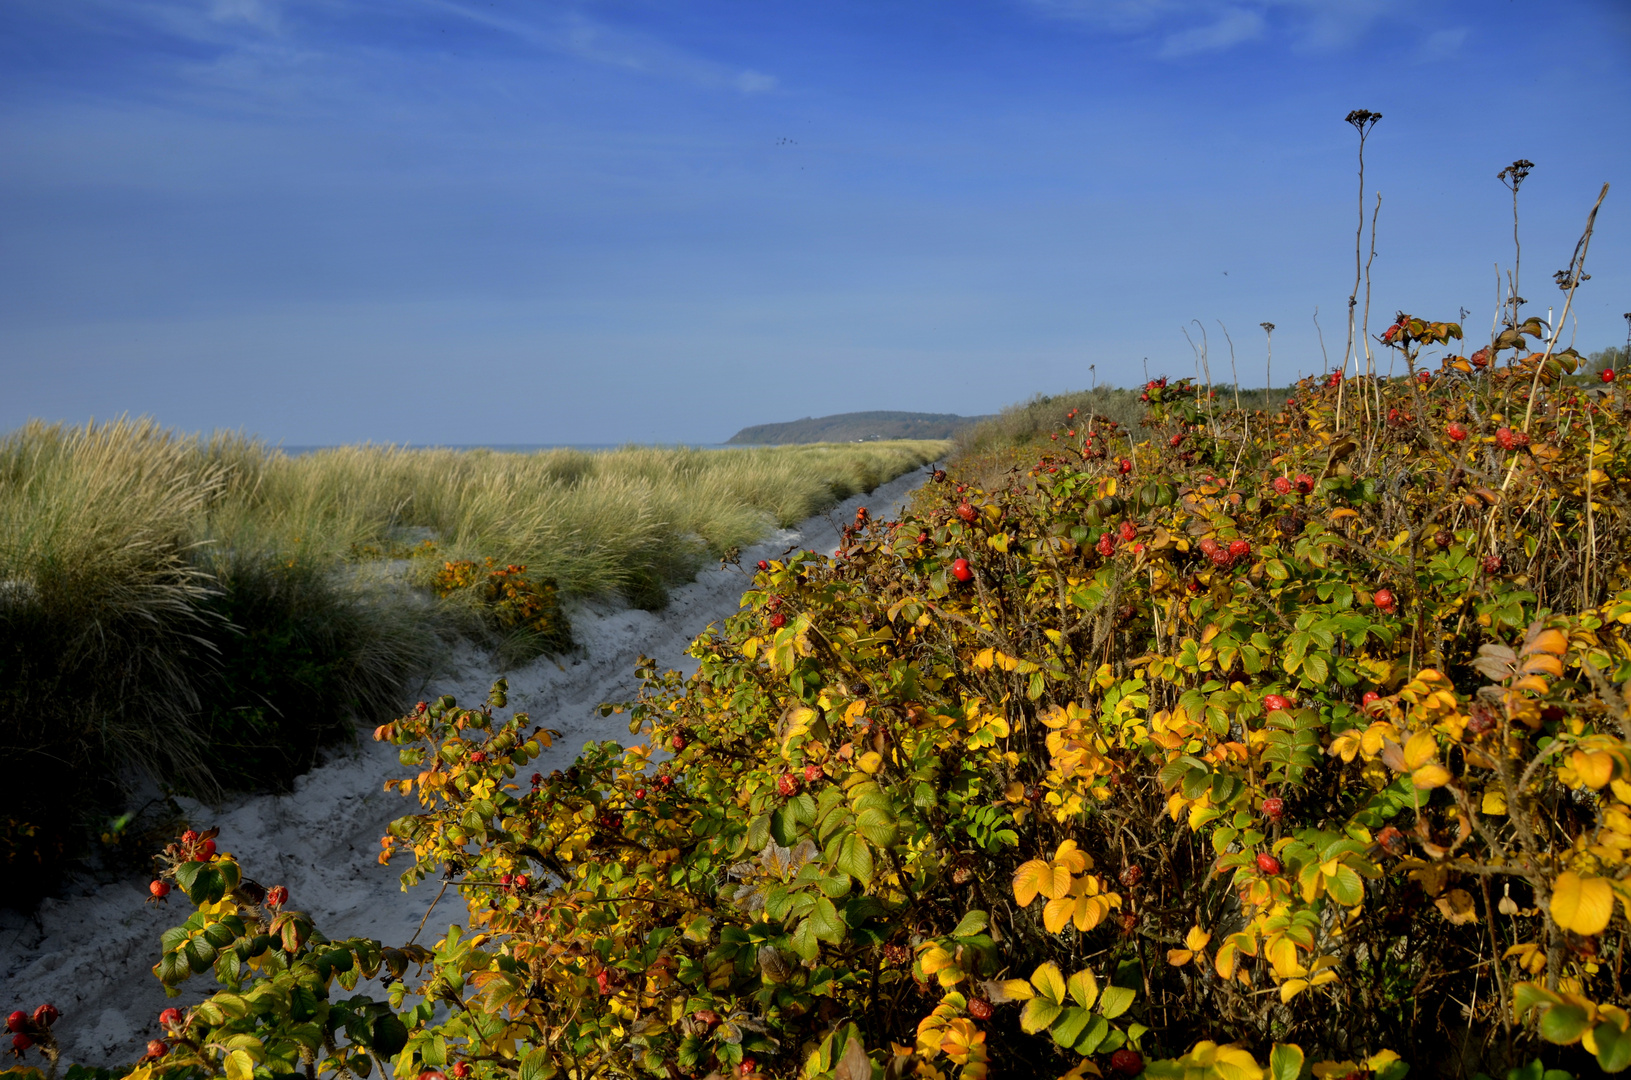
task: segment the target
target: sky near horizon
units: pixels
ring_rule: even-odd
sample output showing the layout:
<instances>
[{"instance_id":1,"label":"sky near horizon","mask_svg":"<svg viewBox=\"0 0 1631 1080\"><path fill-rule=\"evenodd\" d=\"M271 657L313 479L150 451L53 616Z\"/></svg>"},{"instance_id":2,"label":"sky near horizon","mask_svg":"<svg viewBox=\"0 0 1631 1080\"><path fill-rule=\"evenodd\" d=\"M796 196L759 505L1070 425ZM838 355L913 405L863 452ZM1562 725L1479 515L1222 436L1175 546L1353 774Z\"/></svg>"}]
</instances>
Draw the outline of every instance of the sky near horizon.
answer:
<instances>
[{"instance_id":1,"label":"sky near horizon","mask_svg":"<svg viewBox=\"0 0 1631 1080\"><path fill-rule=\"evenodd\" d=\"M1193 373L1203 327L1214 380L1228 382L1230 339L1243 386L1324 369L1342 357L1359 210L1353 108L1383 113L1366 145L1366 217L1380 192L1370 320L1373 334L1400 308L1487 336L1502 271L1513 265L1512 199L1495 174L1520 156L1536 163L1521 191L1521 292L1543 318L1601 185L1609 183L1566 338L1586 352L1627 342L1631 273L1631 3L1618 0L836 0L826 3L453 0L9 0L0 18L0 433L33 418L73 422L141 414L182 430L239 429L285 444L719 442L746 425L873 408L980 414L1037 394ZM1263 321L1274 322L1272 373L1266 372Z\"/></svg>"}]
</instances>

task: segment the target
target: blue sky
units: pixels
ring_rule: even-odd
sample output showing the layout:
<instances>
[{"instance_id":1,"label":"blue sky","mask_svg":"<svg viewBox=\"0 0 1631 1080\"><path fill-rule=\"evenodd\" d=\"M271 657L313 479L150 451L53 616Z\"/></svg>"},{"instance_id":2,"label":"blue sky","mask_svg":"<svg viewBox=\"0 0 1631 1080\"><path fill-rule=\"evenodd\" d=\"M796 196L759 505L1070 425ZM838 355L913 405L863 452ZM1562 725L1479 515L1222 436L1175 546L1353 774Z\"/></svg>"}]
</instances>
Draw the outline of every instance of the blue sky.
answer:
<instances>
[{"instance_id":1,"label":"blue sky","mask_svg":"<svg viewBox=\"0 0 1631 1080\"><path fill-rule=\"evenodd\" d=\"M1606 0L932 0L548 3L476 0L9 0L0 11L0 431L25 422L145 414L185 430L241 428L290 445L370 440L427 443L716 442L747 424L869 408L980 413L1044 392L1195 368L1182 328L1207 327L1214 379L1228 380L1227 326L1246 386L1264 383L1263 320L1274 322L1275 381L1324 367L1313 312L1333 359L1342 353L1357 213L1353 108L1384 113L1366 147L1367 188L1382 195L1373 288L1373 330L1400 308L1487 331L1496 299L1496 266L1512 265L1511 202L1495 173L1519 156L1537 163L1522 190L1522 292L1543 317L1600 185L1610 182L1575 309L1583 351L1625 342L1631 294L1631 4Z\"/></svg>"}]
</instances>

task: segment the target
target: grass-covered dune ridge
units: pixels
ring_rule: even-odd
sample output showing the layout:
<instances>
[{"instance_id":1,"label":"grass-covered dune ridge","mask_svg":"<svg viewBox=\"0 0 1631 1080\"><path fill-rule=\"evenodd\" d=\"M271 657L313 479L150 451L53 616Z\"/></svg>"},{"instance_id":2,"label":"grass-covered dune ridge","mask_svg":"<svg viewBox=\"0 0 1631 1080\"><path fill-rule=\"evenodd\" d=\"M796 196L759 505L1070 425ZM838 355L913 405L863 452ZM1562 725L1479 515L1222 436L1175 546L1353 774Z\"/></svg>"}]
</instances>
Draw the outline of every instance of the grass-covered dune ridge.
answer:
<instances>
[{"instance_id":1,"label":"grass-covered dune ridge","mask_svg":"<svg viewBox=\"0 0 1631 1080\"><path fill-rule=\"evenodd\" d=\"M940 456L948 444L929 442L702 451L629 447L618 451L511 453L353 446L292 457L242 434L186 435L143 419L77 426L32 423L0 439L0 736L17 754L19 778L0 800L0 860L12 868L54 866L73 845L74 826L116 810L122 777L133 768L198 795L289 780L309 765L319 744L348 733L353 718L375 719L399 709L406 682L431 670L447 633L465 630L505 648L511 662L564 641L569 630L552 606L549 635L497 624L476 589L422 590L448 562L469 561L484 583L486 565L526 568L498 585L519 581L537 597L623 595L643 607L661 604L669 584L686 579L708 560Z\"/></svg>"}]
</instances>

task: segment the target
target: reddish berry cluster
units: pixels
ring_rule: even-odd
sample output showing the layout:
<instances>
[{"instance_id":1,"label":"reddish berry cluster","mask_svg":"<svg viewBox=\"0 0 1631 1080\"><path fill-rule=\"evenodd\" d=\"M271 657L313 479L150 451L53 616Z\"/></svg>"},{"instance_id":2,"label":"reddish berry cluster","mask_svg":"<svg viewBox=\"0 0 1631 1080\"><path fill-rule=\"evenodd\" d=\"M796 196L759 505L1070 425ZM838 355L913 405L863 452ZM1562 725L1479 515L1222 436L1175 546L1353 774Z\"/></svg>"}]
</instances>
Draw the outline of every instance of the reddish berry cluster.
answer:
<instances>
[{"instance_id":1,"label":"reddish berry cluster","mask_svg":"<svg viewBox=\"0 0 1631 1080\"><path fill-rule=\"evenodd\" d=\"M38 1005L31 1016L22 1010L16 1010L9 1014L6 1027L12 1034L12 1050L19 1056L42 1039L46 1041L48 1050L54 1045L49 1030L61 1014L52 1003Z\"/></svg>"},{"instance_id":2,"label":"reddish berry cluster","mask_svg":"<svg viewBox=\"0 0 1631 1080\"><path fill-rule=\"evenodd\" d=\"M1502 449L1510 452L1528 446L1530 442L1530 436L1524 432L1515 432L1508 427L1503 427L1497 430L1495 438Z\"/></svg>"},{"instance_id":3,"label":"reddish berry cluster","mask_svg":"<svg viewBox=\"0 0 1631 1080\"><path fill-rule=\"evenodd\" d=\"M1252 547L1248 541L1241 539L1233 540L1226 547L1210 537L1199 542L1200 551L1218 568L1227 569L1242 559L1248 558L1252 552Z\"/></svg>"}]
</instances>

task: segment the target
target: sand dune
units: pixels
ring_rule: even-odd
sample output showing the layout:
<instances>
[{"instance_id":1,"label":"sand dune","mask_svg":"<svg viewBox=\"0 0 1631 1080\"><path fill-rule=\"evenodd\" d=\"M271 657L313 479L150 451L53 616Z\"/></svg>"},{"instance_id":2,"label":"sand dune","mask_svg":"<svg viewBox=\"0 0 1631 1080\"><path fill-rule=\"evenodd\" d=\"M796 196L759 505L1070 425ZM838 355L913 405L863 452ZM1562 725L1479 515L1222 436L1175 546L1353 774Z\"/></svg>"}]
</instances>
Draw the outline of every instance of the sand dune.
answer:
<instances>
[{"instance_id":1,"label":"sand dune","mask_svg":"<svg viewBox=\"0 0 1631 1080\"><path fill-rule=\"evenodd\" d=\"M290 907L309 912L331 938L365 936L398 945L413 936L438 888L433 882L402 892L394 868L377 865L378 842L388 823L414 805L381 789L385 780L403 775L394 747L368 741L335 754L296 782L292 794L248 797L219 807L183 804L190 825L220 828L219 847L236 855L249 878L290 889ZM159 934L185 917L187 903L148 904L145 877L112 884L76 883L30 916L0 913L0 1003L6 1011L51 1000L62 1012L55 1030L70 1062L106 1066L134 1061L147 1040L158 1035L157 1015L164 1007L197 1003L216 985L208 976L194 978L179 999L167 999L151 968L158 958ZM634 663L642 653L670 668L693 669L684 649L707 625L735 612L749 577L730 568L703 572L694 582L673 591L669 607L657 613L598 605L572 612L573 633L582 647L576 656L540 660L508 673L510 706L565 734L534 766L546 772L567 765L587 740L628 739L625 716L599 717L599 703L630 699L635 693ZM851 520L856 506L867 505L877 517L890 517L926 475L920 469L770 538L742 555L743 567L797 545L831 553L838 539L833 523ZM478 703L500 672L478 651L463 647L448 665L454 674L431 683L425 696L452 694L463 703ZM451 896L427 920L421 942L430 945L464 908Z\"/></svg>"}]
</instances>

